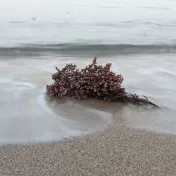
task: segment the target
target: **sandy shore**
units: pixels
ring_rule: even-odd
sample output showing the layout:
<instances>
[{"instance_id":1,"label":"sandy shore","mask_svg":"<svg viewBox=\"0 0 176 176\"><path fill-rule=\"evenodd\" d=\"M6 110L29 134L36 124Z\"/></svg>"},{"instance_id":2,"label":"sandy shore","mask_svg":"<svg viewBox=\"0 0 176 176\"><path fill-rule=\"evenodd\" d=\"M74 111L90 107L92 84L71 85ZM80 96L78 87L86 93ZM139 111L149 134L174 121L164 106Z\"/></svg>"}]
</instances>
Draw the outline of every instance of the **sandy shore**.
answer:
<instances>
[{"instance_id":1,"label":"sandy shore","mask_svg":"<svg viewBox=\"0 0 176 176\"><path fill-rule=\"evenodd\" d=\"M120 106L92 101L87 101L83 104L68 101L60 103L59 107L57 102L47 101L43 92L43 88L48 84L48 80L51 80L51 73L56 65L63 67L66 63L70 63L70 59L62 60L36 59L12 60L1 60L0 67L0 93L1 97L0 102L0 143L12 142L25 142L30 140L45 141L74 137L101 129L110 125L114 124L114 126L109 128L104 131L70 141L64 142L59 142L26 146L14 145L0 146L0 176L75 176L79 175L112 176L129 176L149 176L176 175L176 136L170 136L141 131L125 127L124 125L128 125L132 127L176 134L176 117L175 99L176 93L174 87L174 81L176 68L173 66L176 58L167 56L161 58L155 55L148 59L148 56L132 57L126 58L111 58L115 69L125 77L125 81L124 86L131 92L147 96L162 107L157 111L138 107L128 106ZM76 64L78 63L81 67L91 61L89 60L73 60ZM109 58L103 58L100 63L105 63L110 62Z\"/></svg>"},{"instance_id":2,"label":"sandy shore","mask_svg":"<svg viewBox=\"0 0 176 176\"><path fill-rule=\"evenodd\" d=\"M176 171L176 137L139 131L122 126L115 126L102 132L80 138L67 142L61 142L49 144L42 144L27 146L21 146L17 145L13 146L4 146L0 148L0 175L3 176L53 176L57 175L61 176L72 175L93 175L97 176L114 175L123 175L150 176L152 175L157 176L175 175Z\"/></svg>"}]
</instances>

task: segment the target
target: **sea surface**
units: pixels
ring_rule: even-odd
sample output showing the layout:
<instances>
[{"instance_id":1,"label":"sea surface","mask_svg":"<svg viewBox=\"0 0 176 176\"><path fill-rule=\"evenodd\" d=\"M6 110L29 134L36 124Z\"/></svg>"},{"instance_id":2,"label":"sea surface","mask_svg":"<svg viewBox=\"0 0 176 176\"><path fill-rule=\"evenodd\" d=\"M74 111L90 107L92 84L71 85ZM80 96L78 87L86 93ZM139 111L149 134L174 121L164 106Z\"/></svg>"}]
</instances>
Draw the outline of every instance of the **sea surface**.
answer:
<instances>
[{"instance_id":1,"label":"sea surface","mask_svg":"<svg viewBox=\"0 0 176 176\"><path fill-rule=\"evenodd\" d=\"M170 0L99 0L95 1L67 0L18 0L14 1L8 0L0 0L0 102L0 144L15 143L44 142L69 139L102 130L110 125L117 123L129 126L135 128L159 133L176 134L176 40L176 0ZM123 85L128 92L146 96L152 101L160 106L159 110L148 107L141 107L116 103L110 103L92 100L82 101L74 101L69 99L63 100L50 100L46 95L46 85L52 83L51 77L55 70L55 66L62 68L68 63L75 63L80 68L90 63L96 55L99 64L112 63L112 70L118 74L122 74L124 78Z\"/></svg>"}]
</instances>

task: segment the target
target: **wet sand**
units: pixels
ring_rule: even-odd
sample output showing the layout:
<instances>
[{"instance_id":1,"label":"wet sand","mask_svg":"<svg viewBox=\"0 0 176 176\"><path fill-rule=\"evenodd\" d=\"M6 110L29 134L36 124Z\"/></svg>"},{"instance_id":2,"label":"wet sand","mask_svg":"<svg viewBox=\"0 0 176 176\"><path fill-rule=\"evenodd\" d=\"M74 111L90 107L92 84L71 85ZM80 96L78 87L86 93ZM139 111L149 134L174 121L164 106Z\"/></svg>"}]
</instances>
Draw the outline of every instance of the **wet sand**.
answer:
<instances>
[{"instance_id":1,"label":"wet sand","mask_svg":"<svg viewBox=\"0 0 176 176\"><path fill-rule=\"evenodd\" d=\"M136 176L165 176L167 175L174 176L176 172L176 137L139 131L134 129L130 129L123 126L115 126L98 133L92 135L65 142L38 144L39 145L23 146L17 145L13 146L9 145L0 148L0 176L50 176L83 175L100 176L105 175L110 176L125 176L129 175Z\"/></svg>"}]
</instances>

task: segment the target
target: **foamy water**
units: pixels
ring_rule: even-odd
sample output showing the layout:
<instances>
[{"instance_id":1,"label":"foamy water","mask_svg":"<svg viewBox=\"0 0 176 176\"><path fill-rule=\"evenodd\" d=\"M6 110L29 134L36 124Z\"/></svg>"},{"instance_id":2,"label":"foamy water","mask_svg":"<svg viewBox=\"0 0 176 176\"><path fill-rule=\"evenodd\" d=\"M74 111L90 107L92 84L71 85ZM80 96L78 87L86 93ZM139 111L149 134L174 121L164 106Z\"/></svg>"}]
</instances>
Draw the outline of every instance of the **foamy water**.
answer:
<instances>
[{"instance_id":1,"label":"foamy water","mask_svg":"<svg viewBox=\"0 0 176 176\"><path fill-rule=\"evenodd\" d=\"M102 64L109 62L113 63L112 70L124 76L124 86L130 92L148 96L150 100L159 105L160 109L153 109L129 105L109 104L104 102L92 100L82 102L68 100L56 101L49 100L45 94L45 86L51 83L51 73L55 72L55 66L62 67L72 59L72 62L77 64L82 67L91 62L92 58L77 59L73 58L68 58L64 60L52 59L42 59L5 60L1 60L0 65L0 92L1 96L0 103L0 117L1 121L0 126L0 143L15 143L38 142L50 141L68 139L74 137L91 133L102 129L111 125L115 122L120 124L122 123L137 128L159 132L176 134L176 120L175 116L176 112L175 101L176 92L174 88L176 85L176 71L174 55L147 55L135 55L120 57L98 58L98 62Z\"/></svg>"},{"instance_id":2,"label":"foamy water","mask_svg":"<svg viewBox=\"0 0 176 176\"><path fill-rule=\"evenodd\" d=\"M175 104L176 90L176 40L175 36L176 30L176 4L174 0L150 0L146 1L136 0L104 0L98 1L64 0L17 0L13 1L9 0L5 1L1 0L0 11L0 110L0 143L16 143L37 142L69 139L73 137L89 134L93 132L101 130L115 123L127 125L131 127L138 128L163 133L176 134L176 108ZM141 107L116 103L107 103L100 101L91 100L85 101L73 101L68 99L58 101L48 99L45 93L45 85L52 83L51 75L55 70L55 66L62 67L71 62L77 64L80 68L90 63L96 55L100 63L104 64L108 62L112 62L112 70L123 75L125 80L123 84L129 92L147 96L152 101L161 107L158 109L151 109L147 107Z\"/></svg>"},{"instance_id":3,"label":"foamy water","mask_svg":"<svg viewBox=\"0 0 176 176\"><path fill-rule=\"evenodd\" d=\"M24 59L22 65L18 64L19 60L12 61L1 60L0 71L2 76L0 78L1 89L0 112L1 112L0 117L1 121L0 126L0 143L14 143L39 142L46 141L61 140L65 139L90 133L96 131L104 126L104 127L111 123L112 119L112 114L92 108L87 108L86 106L75 104L71 101L68 101L53 108L51 102L47 101L47 98L45 94L45 86L51 81L51 73L54 69L58 62L57 60L50 61L46 60L37 60L39 59L30 60ZM81 109L81 112L76 110L74 109ZM58 113L54 112L55 109L57 109ZM32 69L32 72L28 71ZM45 71L50 69L51 71Z\"/></svg>"}]
</instances>

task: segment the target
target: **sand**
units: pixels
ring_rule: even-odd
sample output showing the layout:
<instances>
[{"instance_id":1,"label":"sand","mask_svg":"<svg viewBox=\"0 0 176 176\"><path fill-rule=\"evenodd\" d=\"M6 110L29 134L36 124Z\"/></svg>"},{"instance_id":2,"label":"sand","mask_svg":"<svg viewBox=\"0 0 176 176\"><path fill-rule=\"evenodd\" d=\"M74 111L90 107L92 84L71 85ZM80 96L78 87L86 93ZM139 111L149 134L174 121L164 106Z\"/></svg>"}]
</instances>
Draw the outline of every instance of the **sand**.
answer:
<instances>
[{"instance_id":1,"label":"sand","mask_svg":"<svg viewBox=\"0 0 176 176\"><path fill-rule=\"evenodd\" d=\"M171 136L132 129L122 125L120 126L116 125L98 133L68 141L42 144L28 145L12 145L2 146L0 149L0 176L68 176L83 175L107 176L112 175L116 176L118 175L122 176L124 175L139 176L150 176L152 175L157 176L176 175L176 136Z\"/></svg>"}]
</instances>

